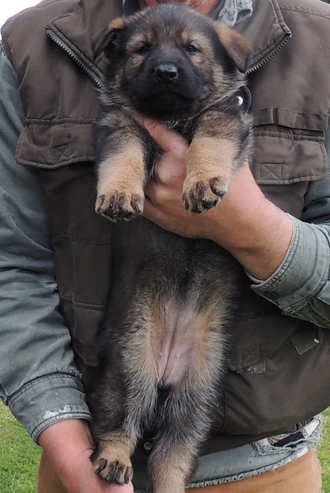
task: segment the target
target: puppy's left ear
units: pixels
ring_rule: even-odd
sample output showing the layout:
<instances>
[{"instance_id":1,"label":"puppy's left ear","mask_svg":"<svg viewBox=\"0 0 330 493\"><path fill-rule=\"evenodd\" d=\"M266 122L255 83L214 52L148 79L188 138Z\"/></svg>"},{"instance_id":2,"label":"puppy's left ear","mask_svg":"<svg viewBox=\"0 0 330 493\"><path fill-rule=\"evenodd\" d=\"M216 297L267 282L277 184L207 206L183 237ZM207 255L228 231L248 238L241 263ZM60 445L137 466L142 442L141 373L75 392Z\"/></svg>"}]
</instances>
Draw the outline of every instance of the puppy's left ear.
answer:
<instances>
[{"instance_id":1,"label":"puppy's left ear","mask_svg":"<svg viewBox=\"0 0 330 493\"><path fill-rule=\"evenodd\" d=\"M103 51L107 58L110 58L111 52L115 45L118 37L125 25L123 18L118 18L113 21L104 29L100 32L93 35L92 38L92 46L95 60Z\"/></svg>"},{"instance_id":2,"label":"puppy's left ear","mask_svg":"<svg viewBox=\"0 0 330 493\"><path fill-rule=\"evenodd\" d=\"M217 21L215 24L215 29L221 43L227 52L234 62L239 71L244 73L246 70L251 57L251 48L249 44L244 37L232 29L228 27L225 23L221 21Z\"/></svg>"}]
</instances>

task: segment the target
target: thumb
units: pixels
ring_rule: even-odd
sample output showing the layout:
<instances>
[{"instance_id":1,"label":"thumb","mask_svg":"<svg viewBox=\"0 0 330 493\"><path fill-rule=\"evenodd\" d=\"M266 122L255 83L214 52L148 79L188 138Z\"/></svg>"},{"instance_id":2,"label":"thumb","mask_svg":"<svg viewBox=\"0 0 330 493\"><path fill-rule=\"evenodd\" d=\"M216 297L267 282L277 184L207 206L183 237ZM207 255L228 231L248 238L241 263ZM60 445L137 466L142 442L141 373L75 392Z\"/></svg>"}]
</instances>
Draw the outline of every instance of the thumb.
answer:
<instances>
[{"instance_id":1,"label":"thumb","mask_svg":"<svg viewBox=\"0 0 330 493\"><path fill-rule=\"evenodd\" d=\"M135 113L131 115L136 121L148 131L151 136L159 145L165 153L174 153L177 157L182 159L186 159L187 154L189 146L187 140L179 134L174 130L168 128L164 123L156 121Z\"/></svg>"}]
</instances>

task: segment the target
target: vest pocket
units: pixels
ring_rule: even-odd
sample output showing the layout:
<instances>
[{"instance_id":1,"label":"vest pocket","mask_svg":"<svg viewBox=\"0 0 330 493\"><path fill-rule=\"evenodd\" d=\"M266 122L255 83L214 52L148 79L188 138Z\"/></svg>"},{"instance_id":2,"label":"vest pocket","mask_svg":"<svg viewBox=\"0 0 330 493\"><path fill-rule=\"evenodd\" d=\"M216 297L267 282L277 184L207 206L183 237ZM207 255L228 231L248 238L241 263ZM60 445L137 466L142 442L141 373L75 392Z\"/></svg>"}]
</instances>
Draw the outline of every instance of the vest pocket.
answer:
<instances>
[{"instance_id":1,"label":"vest pocket","mask_svg":"<svg viewBox=\"0 0 330 493\"><path fill-rule=\"evenodd\" d=\"M272 353L264 356L258 364L234 371L232 367L226 376L226 381L224 397L218 408L217 416L213 429L224 434L233 435L250 435L275 434L279 432L290 432L295 424L310 419L330 405L330 382L327 376L330 352L329 335L325 330L316 328L301 322L294 334L286 339L281 346ZM305 340L304 351L297 351L298 342L300 347Z\"/></svg>"},{"instance_id":2,"label":"vest pocket","mask_svg":"<svg viewBox=\"0 0 330 493\"><path fill-rule=\"evenodd\" d=\"M44 120L39 120L35 119L31 122L27 121L25 126L19 138L16 151L16 158L18 163L46 169L54 169L76 163L94 160L94 154L92 134L93 130L93 122L89 120L80 122L72 119L63 119L54 123Z\"/></svg>"},{"instance_id":3,"label":"vest pocket","mask_svg":"<svg viewBox=\"0 0 330 493\"><path fill-rule=\"evenodd\" d=\"M252 171L258 184L269 185L285 185L299 182L320 180L326 177L328 169L328 163L326 151L324 145L324 134L327 128L328 120L328 115L320 114L300 113L282 108L267 108L253 111L255 146L254 159L251 166Z\"/></svg>"}]
</instances>

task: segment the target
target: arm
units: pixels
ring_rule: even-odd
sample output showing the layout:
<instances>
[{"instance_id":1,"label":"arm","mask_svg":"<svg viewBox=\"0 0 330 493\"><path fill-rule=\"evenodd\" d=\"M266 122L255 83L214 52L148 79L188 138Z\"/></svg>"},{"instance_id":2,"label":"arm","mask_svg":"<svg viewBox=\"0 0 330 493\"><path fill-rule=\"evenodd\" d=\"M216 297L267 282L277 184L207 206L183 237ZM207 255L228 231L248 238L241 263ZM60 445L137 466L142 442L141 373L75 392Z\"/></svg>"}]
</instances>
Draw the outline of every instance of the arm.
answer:
<instances>
[{"instance_id":1,"label":"arm","mask_svg":"<svg viewBox=\"0 0 330 493\"><path fill-rule=\"evenodd\" d=\"M90 457L93 450L93 444L87 423L81 420L64 420L46 429L42 433L39 440L40 444L46 452L63 484L69 493L133 493L133 487L131 483L127 485L120 486L115 484L108 484L95 475Z\"/></svg>"},{"instance_id":2,"label":"arm","mask_svg":"<svg viewBox=\"0 0 330 493\"><path fill-rule=\"evenodd\" d=\"M0 316L0 390L2 399L10 408L15 417L20 420L35 441L44 428L64 417L79 417L89 420L90 414L85 402L79 374L73 362L73 354L70 348L70 335L58 310L59 298L54 277L54 262L51 241L43 199L43 193L37 172L31 168L16 164L14 156L17 140L23 126L24 116L17 88L19 83L9 62L2 53L0 61L0 203L1 216L0 229L1 255L0 260L0 287L1 293Z\"/></svg>"},{"instance_id":3,"label":"arm","mask_svg":"<svg viewBox=\"0 0 330 493\"><path fill-rule=\"evenodd\" d=\"M74 363L69 332L58 310L59 297L54 276L54 261L42 190L37 171L17 164L14 157L17 140L24 124L24 116L18 90L18 82L14 70L1 50L0 57L0 206L1 213L0 230L0 291L1 295L0 312L0 396L34 439L40 443L49 456L63 482L71 493L94 492L132 492L131 486L119 487L106 485L95 476L89 458L92 446L87 420L91 418L78 372Z\"/></svg>"},{"instance_id":4,"label":"arm","mask_svg":"<svg viewBox=\"0 0 330 493\"><path fill-rule=\"evenodd\" d=\"M284 313L309 320L321 326L329 326L330 317L329 284L329 241L326 227L310 225L290 217L266 199L255 182L247 166L243 167L232 180L228 192L218 207L202 215L192 215L183 209L181 197L182 185L185 173L185 158L187 151L187 144L183 139L154 122L147 121L143 124L165 151L165 155L156 177L147 185L146 192L148 199L145 205L144 215L164 228L185 236L207 238L215 241L229 251L242 265L255 282L252 287L257 293L273 302L282 309ZM302 269L301 265L308 265L308 269ZM311 282L307 283L308 278L312 278ZM298 277L301 284L297 285Z\"/></svg>"}]
</instances>

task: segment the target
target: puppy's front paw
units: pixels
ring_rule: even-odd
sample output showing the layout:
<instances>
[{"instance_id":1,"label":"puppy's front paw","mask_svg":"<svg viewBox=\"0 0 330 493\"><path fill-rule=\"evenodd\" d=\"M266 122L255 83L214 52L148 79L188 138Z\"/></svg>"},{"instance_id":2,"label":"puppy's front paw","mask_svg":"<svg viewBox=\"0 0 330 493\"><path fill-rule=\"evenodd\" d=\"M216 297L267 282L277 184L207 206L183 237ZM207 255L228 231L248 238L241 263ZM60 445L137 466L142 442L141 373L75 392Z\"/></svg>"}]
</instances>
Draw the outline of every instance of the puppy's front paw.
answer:
<instances>
[{"instance_id":1,"label":"puppy's front paw","mask_svg":"<svg viewBox=\"0 0 330 493\"><path fill-rule=\"evenodd\" d=\"M98 454L94 452L91 457L93 463L94 471L98 476L104 480L109 483L116 483L122 485L127 484L132 480L133 474L133 470L131 462L129 458L125 454L121 453L102 453Z\"/></svg>"},{"instance_id":2,"label":"puppy's front paw","mask_svg":"<svg viewBox=\"0 0 330 493\"><path fill-rule=\"evenodd\" d=\"M143 190L139 193L125 191L121 191L119 187L105 193L100 193L97 198L95 208L96 212L115 222L118 220L124 220L128 221L135 218L142 213L144 204L144 197Z\"/></svg>"},{"instance_id":3,"label":"puppy's front paw","mask_svg":"<svg viewBox=\"0 0 330 493\"><path fill-rule=\"evenodd\" d=\"M205 180L198 180L190 179L187 175L183 188L183 200L186 211L187 210L194 213L202 213L207 211L213 207L217 206L227 191L228 187L221 178L215 177Z\"/></svg>"}]
</instances>

